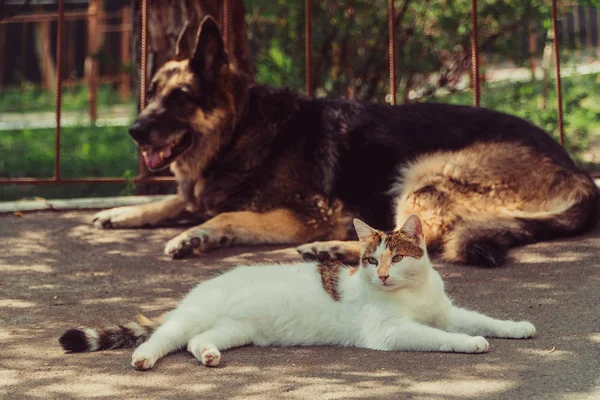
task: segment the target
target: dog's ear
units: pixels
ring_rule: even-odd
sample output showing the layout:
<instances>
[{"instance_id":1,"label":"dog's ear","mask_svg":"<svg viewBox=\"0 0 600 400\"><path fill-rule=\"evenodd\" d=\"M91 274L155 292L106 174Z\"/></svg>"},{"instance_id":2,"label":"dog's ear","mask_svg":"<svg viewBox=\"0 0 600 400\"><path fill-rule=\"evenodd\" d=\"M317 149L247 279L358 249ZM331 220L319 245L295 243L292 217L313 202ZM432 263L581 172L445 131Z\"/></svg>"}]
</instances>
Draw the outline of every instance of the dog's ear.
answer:
<instances>
[{"instance_id":1,"label":"dog's ear","mask_svg":"<svg viewBox=\"0 0 600 400\"><path fill-rule=\"evenodd\" d=\"M202 21L199 27L194 51L190 59L190 66L192 70L204 80L213 81L217 78L222 67L228 63L228 58L225 49L224 43L217 22L210 16L206 16Z\"/></svg>"},{"instance_id":2,"label":"dog's ear","mask_svg":"<svg viewBox=\"0 0 600 400\"><path fill-rule=\"evenodd\" d=\"M182 60L190 58L192 54L192 50L190 40L190 35L189 33L190 29L190 25L189 21L186 21L178 36L175 49L175 58L178 60Z\"/></svg>"}]
</instances>

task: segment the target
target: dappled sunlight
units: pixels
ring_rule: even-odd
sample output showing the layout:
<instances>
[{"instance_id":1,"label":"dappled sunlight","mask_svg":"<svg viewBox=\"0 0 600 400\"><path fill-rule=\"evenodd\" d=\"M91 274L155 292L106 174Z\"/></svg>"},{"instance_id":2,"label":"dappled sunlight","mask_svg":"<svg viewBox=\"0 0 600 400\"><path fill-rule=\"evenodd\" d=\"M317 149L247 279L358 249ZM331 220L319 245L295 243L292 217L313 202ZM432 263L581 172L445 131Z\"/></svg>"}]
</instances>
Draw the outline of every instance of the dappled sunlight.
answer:
<instances>
[{"instance_id":1,"label":"dappled sunlight","mask_svg":"<svg viewBox=\"0 0 600 400\"><path fill-rule=\"evenodd\" d=\"M525 288L538 289L551 289L555 287L555 285L547 283L543 283L529 282L530 283L525 283L521 284L521 287Z\"/></svg>"},{"instance_id":2,"label":"dappled sunlight","mask_svg":"<svg viewBox=\"0 0 600 400\"><path fill-rule=\"evenodd\" d=\"M599 344L600 344L600 333L594 333L589 335L588 336L588 340L594 343Z\"/></svg>"},{"instance_id":3,"label":"dappled sunlight","mask_svg":"<svg viewBox=\"0 0 600 400\"><path fill-rule=\"evenodd\" d=\"M523 349L519 349L519 353L520 352L527 355L539 356L554 360L567 360L573 356L573 352L564 350L560 350L553 346L552 348L546 349L535 349L529 348Z\"/></svg>"},{"instance_id":4,"label":"dappled sunlight","mask_svg":"<svg viewBox=\"0 0 600 400\"><path fill-rule=\"evenodd\" d=\"M201 397L241 399L286 398L309 398L320 392L330 398L440 398L459 399L482 398L500 399L534 398L561 399L573 392L573 381L581 397L598 392L597 352L589 351L600 344L600 335L597 331L598 271L600 264L600 231L581 238L543 243L515 250L505 268L487 269L436 263L456 304L500 318L527 319L535 324L539 333L531 340L490 339L491 353L477 355L385 352L325 346L319 347L264 348L248 347L224 351L221 366L209 370L186 352L172 354L159 361L154 370L139 373L130 367L132 349L83 354L65 354L57 342L60 334L70 327L124 324L140 313L153 318L171 309L197 284L239 264L299 261L294 246L268 246L219 249L191 259L173 260L162 254L165 242L183 230L179 228L120 230L100 230L89 226L90 212L54 213L33 213L26 219L0 217L6 224L4 240L10 244L0 258L1 321L0 345L0 393L13 397L60 398L170 398L193 399Z\"/></svg>"},{"instance_id":5,"label":"dappled sunlight","mask_svg":"<svg viewBox=\"0 0 600 400\"><path fill-rule=\"evenodd\" d=\"M7 243L5 242L3 248L11 248L11 255L18 257L26 257L32 255L42 255L42 253L55 255L58 253L55 249L51 249L47 247L48 241L42 238L34 239L22 237L17 240L10 241Z\"/></svg>"},{"instance_id":6,"label":"dappled sunlight","mask_svg":"<svg viewBox=\"0 0 600 400\"><path fill-rule=\"evenodd\" d=\"M95 304L102 304L121 303L127 300L121 297L110 297L112 298L108 298L98 299L97 298L91 299L85 299L80 302L80 304L86 305Z\"/></svg>"},{"instance_id":7,"label":"dappled sunlight","mask_svg":"<svg viewBox=\"0 0 600 400\"><path fill-rule=\"evenodd\" d=\"M27 288L34 290L40 289L45 290L49 290L57 288L55 284L41 284L39 285L31 285Z\"/></svg>"},{"instance_id":8,"label":"dappled sunlight","mask_svg":"<svg viewBox=\"0 0 600 400\"><path fill-rule=\"evenodd\" d=\"M0 369L0 388L9 386L16 385L21 381L18 377L18 373L16 371L4 369Z\"/></svg>"},{"instance_id":9,"label":"dappled sunlight","mask_svg":"<svg viewBox=\"0 0 600 400\"><path fill-rule=\"evenodd\" d=\"M581 260L585 258L585 254L570 251L566 251L559 254L545 254L538 252L525 253L519 257L519 263L527 264L532 263L548 262L557 263L573 263Z\"/></svg>"},{"instance_id":10,"label":"dappled sunlight","mask_svg":"<svg viewBox=\"0 0 600 400\"><path fill-rule=\"evenodd\" d=\"M10 273L19 272L17 273L26 272L35 272L48 273L55 272L53 268L47 265L40 264L34 265L15 265L5 264L0 261L0 272L6 273Z\"/></svg>"},{"instance_id":11,"label":"dappled sunlight","mask_svg":"<svg viewBox=\"0 0 600 400\"><path fill-rule=\"evenodd\" d=\"M500 379L453 379L451 380L437 380L425 382L420 382L409 386L406 391L415 394L443 396L449 394L454 397L470 398L484 396L511 389L515 387L516 383L512 381Z\"/></svg>"},{"instance_id":12,"label":"dappled sunlight","mask_svg":"<svg viewBox=\"0 0 600 400\"><path fill-rule=\"evenodd\" d=\"M35 307L36 303L31 302L17 299L0 299L0 308L26 308Z\"/></svg>"}]
</instances>

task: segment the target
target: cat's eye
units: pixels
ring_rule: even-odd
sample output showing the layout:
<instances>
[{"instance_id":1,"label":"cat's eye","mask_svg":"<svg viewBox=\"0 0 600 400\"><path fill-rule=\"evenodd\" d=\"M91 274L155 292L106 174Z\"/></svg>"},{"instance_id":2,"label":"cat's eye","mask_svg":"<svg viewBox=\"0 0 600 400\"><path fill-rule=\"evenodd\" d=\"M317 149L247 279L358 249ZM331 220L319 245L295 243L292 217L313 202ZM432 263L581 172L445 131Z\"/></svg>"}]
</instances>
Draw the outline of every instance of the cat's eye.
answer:
<instances>
[{"instance_id":1,"label":"cat's eye","mask_svg":"<svg viewBox=\"0 0 600 400\"><path fill-rule=\"evenodd\" d=\"M396 263L400 262L403 258L404 256L400 254L396 255L392 258L392 263Z\"/></svg>"},{"instance_id":2,"label":"cat's eye","mask_svg":"<svg viewBox=\"0 0 600 400\"><path fill-rule=\"evenodd\" d=\"M378 265L378 261L373 257L369 257L365 259L366 262L372 265Z\"/></svg>"}]
</instances>

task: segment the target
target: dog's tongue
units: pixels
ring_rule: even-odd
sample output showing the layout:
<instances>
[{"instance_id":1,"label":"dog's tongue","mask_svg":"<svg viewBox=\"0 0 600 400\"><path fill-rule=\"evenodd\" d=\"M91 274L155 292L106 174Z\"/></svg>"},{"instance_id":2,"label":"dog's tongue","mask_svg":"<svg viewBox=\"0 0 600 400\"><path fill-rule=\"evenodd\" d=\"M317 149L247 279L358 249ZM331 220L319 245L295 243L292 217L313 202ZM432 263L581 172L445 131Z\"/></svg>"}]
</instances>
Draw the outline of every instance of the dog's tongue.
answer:
<instances>
[{"instance_id":1,"label":"dog's tongue","mask_svg":"<svg viewBox=\"0 0 600 400\"><path fill-rule=\"evenodd\" d=\"M151 148L147 150L142 152L144 159L146 164L149 168L154 169L158 167L162 164L165 159L171 156L171 149L170 145L160 149L155 149Z\"/></svg>"}]
</instances>

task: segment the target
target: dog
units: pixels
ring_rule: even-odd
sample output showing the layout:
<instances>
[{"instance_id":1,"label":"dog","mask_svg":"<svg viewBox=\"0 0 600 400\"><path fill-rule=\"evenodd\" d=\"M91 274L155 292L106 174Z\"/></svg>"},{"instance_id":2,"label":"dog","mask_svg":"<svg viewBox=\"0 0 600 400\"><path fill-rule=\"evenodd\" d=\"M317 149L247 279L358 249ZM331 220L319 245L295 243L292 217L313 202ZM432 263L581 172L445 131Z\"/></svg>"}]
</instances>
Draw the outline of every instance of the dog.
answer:
<instances>
[{"instance_id":1,"label":"dog","mask_svg":"<svg viewBox=\"0 0 600 400\"><path fill-rule=\"evenodd\" d=\"M591 176L577 167L565 150L540 128L520 118L481 108L442 104L391 105L307 97L287 90L252 83L229 62L218 24L209 16L201 22L193 49L178 43L177 58L163 65L150 82L148 104L128 130L137 143L150 170L172 169L178 183L178 194L156 203L105 210L95 215L93 224L102 228L128 228L150 226L187 215L197 216L205 222L184 232L168 242L164 252L176 258L201 253L224 246L266 244L296 244L302 257L357 263L360 246L349 234L354 216L379 229L391 230L412 214L420 215L428 248L446 261L486 266L500 266L511 247L548 239L580 234L595 225L600 193Z\"/></svg>"}]
</instances>

